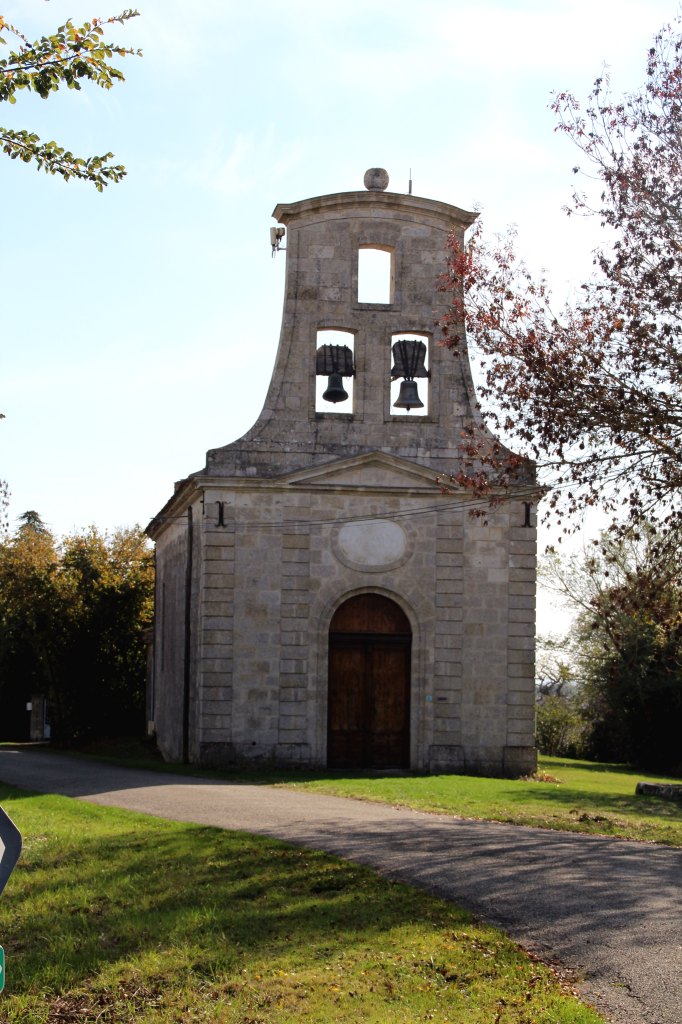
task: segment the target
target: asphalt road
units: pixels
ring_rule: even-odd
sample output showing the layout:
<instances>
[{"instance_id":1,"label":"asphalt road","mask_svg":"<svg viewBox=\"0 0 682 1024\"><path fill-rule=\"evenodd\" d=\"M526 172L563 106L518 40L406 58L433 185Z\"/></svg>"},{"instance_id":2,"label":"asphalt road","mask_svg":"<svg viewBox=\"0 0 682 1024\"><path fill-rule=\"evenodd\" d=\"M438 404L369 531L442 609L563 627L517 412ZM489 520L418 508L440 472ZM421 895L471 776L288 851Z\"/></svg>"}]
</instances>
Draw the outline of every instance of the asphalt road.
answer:
<instances>
[{"instance_id":1,"label":"asphalt road","mask_svg":"<svg viewBox=\"0 0 682 1024\"><path fill-rule=\"evenodd\" d=\"M581 994L615 1024L682 1024L682 851L646 844L424 814L382 805L272 787L236 784L126 769L32 750L0 748L0 780L26 789L59 794L172 819L252 832L323 850L373 867L385 876L415 884L466 907L483 918L498 925L527 948L577 974Z\"/></svg>"}]
</instances>

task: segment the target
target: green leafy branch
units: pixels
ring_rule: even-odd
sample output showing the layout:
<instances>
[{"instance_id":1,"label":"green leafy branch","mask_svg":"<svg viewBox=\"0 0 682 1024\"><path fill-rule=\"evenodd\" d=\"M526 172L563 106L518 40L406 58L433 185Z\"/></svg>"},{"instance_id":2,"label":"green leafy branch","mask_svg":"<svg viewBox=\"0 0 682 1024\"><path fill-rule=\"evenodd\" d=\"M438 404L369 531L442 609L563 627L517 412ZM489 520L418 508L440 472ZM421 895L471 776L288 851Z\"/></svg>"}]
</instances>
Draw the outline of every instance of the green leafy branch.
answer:
<instances>
[{"instance_id":1,"label":"green leafy branch","mask_svg":"<svg viewBox=\"0 0 682 1024\"><path fill-rule=\"evenodd\" d=\"M61 87L80 90L83 80L109 90L117 81L124 81L124 73L109 63L113 57L140 56L141 50L114 45L104 40L106 27L115 23L122 24L139 14L136 10L127 9L120 14L103 20L96 18L78 28L69 20L52 35L43 37L32 43L14 26L10 24L0 14L0 29L12 34L21 44L5 58L0 60L0 102L16 103L16 93L20 90L34 91L44 100ZM0 127L0 147L10 158L35 163L38 170L60 175L66 180L72 177L93 182L99 192L111 182L119 182L126 172L122 165L108 165L113 153L85 158L78 157L54 141L42 142L39 136L26 130L14 130ZM0 36L0 45L8 45L6 40Z\"/></svg>"},{"instance_id":2,"label":"green leafy branch","mask_svg":"<svg viewBox=\"0 0 682 1024\"><path fill-rule=\"evenodd\" d=\"M3 151L13 159L18 158L27 163L34 161L38 170L44 169L47 173L59 174L66 180L72 177L92 181L100 192L107 184L120 181L126 173L124 165L107 165L107 161L113 157L112 153L86 158L79 158L53 141L45 143L40 141L39 136L24 130L15 131L0 127L0 145Z\"/></svg>"}]
</instances>

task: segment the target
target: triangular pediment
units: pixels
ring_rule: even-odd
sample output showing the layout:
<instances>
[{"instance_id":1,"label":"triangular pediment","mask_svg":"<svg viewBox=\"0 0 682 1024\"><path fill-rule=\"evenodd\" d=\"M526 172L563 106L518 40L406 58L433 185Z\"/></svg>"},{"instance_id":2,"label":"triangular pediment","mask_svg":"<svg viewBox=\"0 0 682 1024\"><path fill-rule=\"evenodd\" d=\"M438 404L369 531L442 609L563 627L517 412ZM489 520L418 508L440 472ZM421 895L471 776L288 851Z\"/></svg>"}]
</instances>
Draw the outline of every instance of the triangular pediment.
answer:
<instances>
[{"instance_id":1,"label":"triangular pediment","mask_svg":"<svg viewBox=\"0 0 682 1024\"><path fill-rule=\"evenodd\" d=\"M379 491L392 490L433 491L436 486L437 471L401 458L377 451L358 456L336 460L290 474L286 478L290 486L326 490L347 490L355 489Z\"/></svg>"}]
</instances>

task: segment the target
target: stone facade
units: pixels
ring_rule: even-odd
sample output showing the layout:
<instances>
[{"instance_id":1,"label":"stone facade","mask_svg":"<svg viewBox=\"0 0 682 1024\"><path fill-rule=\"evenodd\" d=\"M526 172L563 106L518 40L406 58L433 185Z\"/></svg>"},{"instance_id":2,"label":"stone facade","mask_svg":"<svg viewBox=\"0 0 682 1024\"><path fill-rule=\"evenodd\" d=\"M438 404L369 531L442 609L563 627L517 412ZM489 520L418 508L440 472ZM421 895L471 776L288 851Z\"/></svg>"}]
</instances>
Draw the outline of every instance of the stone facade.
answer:
<instances>
[{"instance_id":1,"label":"stone facade","mask_svg":"<svg viewBox=\"0 0 682 1024\"><path fill-rule=\"evenodd\" d=\"M254 427L239 441L208 452L205 468L183 481L147 530L156 543L157 584L151 716L164 757L204 764L260 763L326 767L333 719L341 717L346 752L336 766L395 766L435 772L463 771L514 775L534 770L534 694L535 511L532 476L485 518L473 518L467 493L443 493L435 481L460 465L460 434L476 415L468 360L439 347L435 324L444 306L436 287L449 231L464 232L475 216L441 202L374 190L330 195L277 207L273 217L286 227L287 270L282 330L273 376L262 413ZM404 335L418 337L427 348L430 377L416 380L427 408L406 413L392 405L390 386L394 342ZM316 397L318 346L346 338L353 353L352 399L332 406ZM384 301L358 302L359 255L365 247L387 253L391 274ZM398 608L400 638L362 621L337 636L338 610L374 606L378 623L387 608ZM334 643L345 653L333 662L347 673L332 693L356 692L352 665L363 665L362 717L352 707L332 708L330 652ZM402 710L395 709L385 668L397 643L409 652ZM394 725L377 725L377 716L404 719L405 754L373 753ZM351 599L373 594L360 606Z\"/></svg>"}]
</instances>

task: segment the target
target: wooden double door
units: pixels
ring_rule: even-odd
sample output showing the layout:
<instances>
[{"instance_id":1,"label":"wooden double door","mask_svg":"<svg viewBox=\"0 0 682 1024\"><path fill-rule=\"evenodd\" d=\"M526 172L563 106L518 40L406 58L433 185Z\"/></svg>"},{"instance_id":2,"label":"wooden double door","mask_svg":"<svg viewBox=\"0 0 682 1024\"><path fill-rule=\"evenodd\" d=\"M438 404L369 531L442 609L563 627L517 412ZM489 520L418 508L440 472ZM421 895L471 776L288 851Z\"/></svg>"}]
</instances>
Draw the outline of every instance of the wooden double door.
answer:
<instances>
[{"instance_id":1,"label":"wooden double door","mask_svg":"<svg viewBox=\"0 0 682 1024\"><path fill-rule=\"evenodd\" d=\"M411 630L406 616L396 603L381 595L363 594L348 600L337 610L330 625L329 644L328 717L328 766L335 768L379 768L410 767L410 690Z\"/></svg>"}]
</instances>

